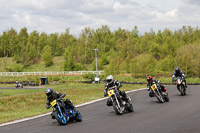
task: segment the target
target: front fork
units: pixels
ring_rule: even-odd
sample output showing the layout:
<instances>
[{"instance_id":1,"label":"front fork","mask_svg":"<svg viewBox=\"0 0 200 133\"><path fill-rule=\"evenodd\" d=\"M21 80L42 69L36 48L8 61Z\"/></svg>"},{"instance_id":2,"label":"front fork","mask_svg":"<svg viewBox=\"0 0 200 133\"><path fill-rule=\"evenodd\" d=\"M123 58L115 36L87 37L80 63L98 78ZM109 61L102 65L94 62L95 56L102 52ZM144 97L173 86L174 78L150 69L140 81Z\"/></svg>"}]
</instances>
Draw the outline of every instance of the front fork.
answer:
<instances>
[{"instance_id":1,"label":"front fork","mask_svg":"<svg viewBox=\"0 0 200 133\"><path fill-rule=\"evenodd\" d=\"M116 95L114 94L118 107L121 108L118 100Z\"/></svg>"},{"instance_id":2,"label":"front fork","mask_svg":"<svg viewBox=\"0 0 200 133\"><path fill-rule=\"evenodd\" d=\"M121 108L118 100L116 94L114 94L114 97L116 101L118 107ZM113 101L113 96L110 97L113 104L114 99Z\"/></svg>"}]
</instances>

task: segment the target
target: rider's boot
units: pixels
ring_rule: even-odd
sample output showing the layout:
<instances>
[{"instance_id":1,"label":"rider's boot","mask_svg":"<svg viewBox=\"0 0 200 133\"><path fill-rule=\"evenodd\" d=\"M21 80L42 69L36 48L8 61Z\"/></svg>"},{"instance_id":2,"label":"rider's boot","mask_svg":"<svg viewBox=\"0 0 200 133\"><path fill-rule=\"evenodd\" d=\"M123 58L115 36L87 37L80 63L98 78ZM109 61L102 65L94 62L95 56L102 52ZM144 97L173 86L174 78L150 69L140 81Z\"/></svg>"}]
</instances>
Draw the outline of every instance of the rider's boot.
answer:
<instances>
[{"instance_id":1,"label":"rider's boot","mask_svg":"<svg viewBox=\"0 0 200 133\"><path fill-rule=\"evenodd\" d=\"M55 116L53 112L51 114L51 119L55 119Z\"/></svg>"}]
</instances>

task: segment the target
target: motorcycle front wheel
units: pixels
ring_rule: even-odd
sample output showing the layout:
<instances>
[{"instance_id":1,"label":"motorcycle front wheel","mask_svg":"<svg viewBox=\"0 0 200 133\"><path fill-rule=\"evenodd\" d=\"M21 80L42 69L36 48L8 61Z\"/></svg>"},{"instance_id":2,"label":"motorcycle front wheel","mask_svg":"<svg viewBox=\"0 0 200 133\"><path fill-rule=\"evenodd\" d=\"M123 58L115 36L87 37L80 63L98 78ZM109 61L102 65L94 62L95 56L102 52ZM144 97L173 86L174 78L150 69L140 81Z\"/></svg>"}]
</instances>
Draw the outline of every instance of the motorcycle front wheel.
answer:
<instances>
[{"instance_id":1,"label":"motorcycle front wheel","mask_svg":"<svg viewBox=\"0 0 200 133\"><path fill-rule=\"evenodd\" d=\"M182 96L186 95L185 94L185 90L184 92L185 89L183 85L181 85L180 91Z\"/></svg>"},{"instance_id":2,"label":"motorcycle front wheel","mask_svg":"<svg viewBox=\"0 0 200 133\"><path fill-rule=\"evenodd\" d=\"M117 115L122 115L123 113L123 111L121 107L118 107L117 102L115 101L113 101L113 107Z\"/></svg>"},{"instance_id":3,"label":"motorcycle front wheel","mask_svg":"<svg viewBox=\"0 0 200 133\"><path fill-rule=\"evenodd\" d=\"M66 125L67 124L67 120L66 120L65 116L58 111L55 112L55 117L57 121L60 125Z\"/></svg>"},{"instance_id":4,"label":"motorcycle front wheel","mask_svg":"<svg viewBox=\"0 0 200 133\"><path fill-rule=\"evenodd\" d=\"M160 95L156 90L155 95L157 99L160 103L164 103L164 100L162 96L161 97L161 93Z\"/></svg>"}]
</instances>

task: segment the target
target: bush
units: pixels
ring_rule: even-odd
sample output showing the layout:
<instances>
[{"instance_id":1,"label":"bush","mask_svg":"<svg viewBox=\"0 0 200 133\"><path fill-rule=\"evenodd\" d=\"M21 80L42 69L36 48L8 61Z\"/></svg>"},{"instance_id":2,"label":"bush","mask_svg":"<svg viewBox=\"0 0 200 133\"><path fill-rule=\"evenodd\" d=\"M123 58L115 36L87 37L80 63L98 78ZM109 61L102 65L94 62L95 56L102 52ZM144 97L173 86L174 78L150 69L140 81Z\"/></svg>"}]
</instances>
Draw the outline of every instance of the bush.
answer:
<instances>
[{"instance_id":1,"label":"bush","mask_svg":"<svg viewBox=\"0 0 200 133\"><path fill-rule=\"evenodd\" d=\"M49 81L60 81L61 80L60 76L49 76L48 79L49 77Z\"/></svg>"},{"instance_id":2,"label":"bush","mask_svg":"<svg viewBox=\"0 0 200 133\"><path fill-rule=\"evenodd\" d=\"M84 74L83 77L89 79L95 79L93 78L97 75L93 74L89 73L90 74Z\"/></svg>"}]
</instances>

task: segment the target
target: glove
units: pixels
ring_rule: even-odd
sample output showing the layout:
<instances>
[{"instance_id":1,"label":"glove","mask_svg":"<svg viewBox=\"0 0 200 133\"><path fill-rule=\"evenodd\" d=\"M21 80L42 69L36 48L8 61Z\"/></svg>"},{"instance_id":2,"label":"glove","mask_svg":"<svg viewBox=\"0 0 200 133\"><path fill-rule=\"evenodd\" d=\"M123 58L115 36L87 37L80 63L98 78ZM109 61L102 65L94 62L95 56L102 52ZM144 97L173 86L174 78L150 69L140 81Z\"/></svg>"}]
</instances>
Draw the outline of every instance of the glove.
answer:
<instances>
[{"instance_id":1,"label":"glove","mask_svg":"<svg viewBox=\"0 0 200 133\"><path fill-rule=\"evenodd\" d=\"M104 89L104 97L108 96L106 89L105 91Z\"/></svg>"},{"instance_id":2,"label":"glove","mask_svg":"<svg viewBox=\"0 0 200 133\"><path fill-rule=\"evenodd\" d=\"M63 99L61 98L56 99L59 101L60 101Z\"/></svg>"},{"instance_id":3,"label":"glove","mask_svg":"<svg viewBox=\"0 0 200 133\"><path fill-rule=\"evenodd\" d=\"M46 105L46 109L49 109L51 106L52 105Z\"/></svg>"},{"instance_id":4,"label":"glove","mask_svg":"<svg viewBox=\"0 0 200 133\"><path fill-rule=\"evenodd\" d=\"M104 93L104 97L108 96L108 94L106 93Z\"/></svg>"}]
</instances>

